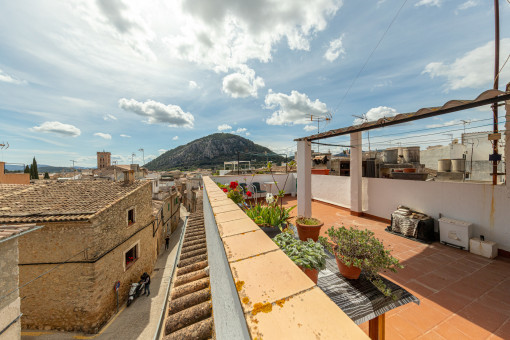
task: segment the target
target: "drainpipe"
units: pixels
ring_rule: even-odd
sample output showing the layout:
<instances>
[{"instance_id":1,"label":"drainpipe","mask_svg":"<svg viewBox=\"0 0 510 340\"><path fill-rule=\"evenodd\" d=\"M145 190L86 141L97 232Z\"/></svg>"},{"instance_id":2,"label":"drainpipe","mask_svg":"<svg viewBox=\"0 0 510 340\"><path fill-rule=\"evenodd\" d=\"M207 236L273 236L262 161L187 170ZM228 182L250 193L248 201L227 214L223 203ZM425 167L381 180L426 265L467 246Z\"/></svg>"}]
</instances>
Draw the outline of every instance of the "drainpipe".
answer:
<instances>
[{"instance_id":1,"label":"drainpipe","mask_svg":"<svg viewBox=\"0 0 510 340\"><path fill-rule=\"evenodd\" d=\"M495 26L495 60L494 77L494 81L493 88L497 90L499 83L499 39L499 0L494 0ZM498 144L499 140L493 140L493 185L497 185L498 162L497 158L498 152ZM493 132L494 134L498 133L498 104L497 102L492 105L493 113Z\"/></svg>"}]
</instances>

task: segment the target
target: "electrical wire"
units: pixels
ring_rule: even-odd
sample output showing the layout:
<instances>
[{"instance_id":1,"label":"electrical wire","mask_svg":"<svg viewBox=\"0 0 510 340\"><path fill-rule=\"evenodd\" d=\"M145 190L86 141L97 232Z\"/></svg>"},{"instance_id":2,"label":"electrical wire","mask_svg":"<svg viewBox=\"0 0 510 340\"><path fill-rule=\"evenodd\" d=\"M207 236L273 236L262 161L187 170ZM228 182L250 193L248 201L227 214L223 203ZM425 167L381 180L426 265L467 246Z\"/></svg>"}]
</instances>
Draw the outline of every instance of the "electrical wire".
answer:
<instances>
[{"instance_id":1,"label":"electrical wire","mask_svg":"<svg viewBox=\"0 0 510 340\"><path fill-rule=\"evenodd\" d=\"M55 266L44 272L38 276L13 290L7 293L7 294L0 297L0 301L9 296L15 292L20 290L22 288L30 284L36 280L48 274L57 268L65 264L73 258L78 255L82 253L87 251L91 247L88 247L73 255L69 258Z\"/></svg>"},{"instance_id":2,"label":"electrical wire","mask_svg":"<svg viewBox=\"0 0 510 340\"><path fill-rule=\"evenodd\" d=\"M387 33L395 21L401 11L407 2L409 0L404 0L404 1L393 18L383 34L374 48L371 52L363 65L343 96L340 101L338 105L336 105L333 111L337 112L335 111L340 107L347 95L350 91L356 81L359 77L373 55L376 50L379 46L385 37Z\"/></svg>"}]
</instances>

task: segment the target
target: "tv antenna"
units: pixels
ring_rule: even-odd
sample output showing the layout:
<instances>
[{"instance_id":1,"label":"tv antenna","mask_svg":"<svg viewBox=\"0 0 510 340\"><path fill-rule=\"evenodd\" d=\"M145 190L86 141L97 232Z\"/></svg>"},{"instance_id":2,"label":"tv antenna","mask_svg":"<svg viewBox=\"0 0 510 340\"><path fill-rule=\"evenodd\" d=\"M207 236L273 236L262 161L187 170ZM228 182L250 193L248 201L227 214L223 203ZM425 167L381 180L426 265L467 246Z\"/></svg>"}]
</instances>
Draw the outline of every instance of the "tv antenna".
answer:
<instances>
[{"instance_id":1,"label":"tv antenna","mask_svg":"<svg viewBox=\"0 0 510 340\"><path fill-rule=\"evenodd\" d=\"M131 156L132 158L132 163L131 164L135 163L133 161L133 160L136 155L134 152L133 152Z\"/></svg>"},{"instance_id":2,"label":"tv antenna","mask_svg":"<svg viewBox=\"0 0 510 340\"><path fill-rule=\"evenodd\" d=\"M471 122L471 120L461 120L462 124L463 122L464 132L464 136L466 133L466 124L468 124L468 126Z\"/></svg>"},{"instance_id":3,"label":"tv antenna","mask_svg":"<svg viewBox=\"0 0 510 340\"><path fill-rule=\"evenodd\" d=\"M77 161L73 160L69 160L74 164L72 166L73 170L76 162L77 164Z\"/></svg>"},{"instance_id":4,"label":"tv antenna","mask_svg":"<svg viewBox=\"0 0 510 340\"><path fill-rule=\"evenodd\" d=\"M357 115L351 115L354 117L362 120L362 123L369 122L369 120L366 114L362 114L361 116ZM368 145L369 151L368 158L371 158L371 150L370 139L369 130L367 130Z\"/></svg>"},{"instance_id":5,"label":"tv antenna","mask_svg":"<svg viewBox=\"0 0 510 340\"><path fill-rule=\"evenodd\" d=\"M144 150L145 149L141 148L137 151L141 151L142 153L143 162L142 165L146 164L145 163L144 158Z\"/></svg>"},{"instance_id":6,"label":"tv antenna","mask_svg":"<svg viewBox=\"0 0 510 340\"><path fill-rule=\"evenodd\" d=\"M332 118L332 116L330 112L329 112L324 115L316 115L310 114L305 116L308 118L310 118L310 121L315 122L317 122L317 134L321 133L320 132L320 124L321 122L325 122L325 125L323 126L327 126L330 122ZM319 152L320 144L317 144L317 152Z\"/></svg>"},{"instance_id":7,"label":"tv antenna","mask_svg":"<svg viewBox=\"0 0 510 340\"><path fill-rule=\"evenodd\" d=\"M1 143L0 146L2 150L5 150L9 148L9 146L10 146L8 142L4 143Z\"/></svg>"}]
</instances>

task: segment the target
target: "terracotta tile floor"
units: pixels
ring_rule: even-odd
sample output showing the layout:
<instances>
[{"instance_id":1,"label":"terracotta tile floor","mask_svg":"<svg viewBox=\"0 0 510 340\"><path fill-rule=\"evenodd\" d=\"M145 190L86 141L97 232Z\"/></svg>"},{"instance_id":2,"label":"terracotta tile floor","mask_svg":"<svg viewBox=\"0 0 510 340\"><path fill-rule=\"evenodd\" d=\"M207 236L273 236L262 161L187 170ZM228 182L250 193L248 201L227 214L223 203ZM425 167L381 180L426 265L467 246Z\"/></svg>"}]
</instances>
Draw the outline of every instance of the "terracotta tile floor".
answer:
<instances>
[{"instance_id":1,"label":"terracotta tile floor","mask_svg":"<svg viewBox=\"0 0 510 340\"><path fill-rule=\"evenodd\" d=\"M426 245L393 235L384 231L387 224L350 215L349 211L319 202L312 202L312 214L325 222L321 235L331 226L355 226L373 231L402 263L406 267L397 273L389 273L385 276L407 289L420 299L420 305L412 304L402 306L387 313L386 322L386 339L510 339L510 259L498 257L491 260L437 243ZM287 206L297 205L297 199L288 197L283 203ZM368 322L359 326L368 333ZM291 213L296 214L297 208Z\"/></svg>"}]
</instances>

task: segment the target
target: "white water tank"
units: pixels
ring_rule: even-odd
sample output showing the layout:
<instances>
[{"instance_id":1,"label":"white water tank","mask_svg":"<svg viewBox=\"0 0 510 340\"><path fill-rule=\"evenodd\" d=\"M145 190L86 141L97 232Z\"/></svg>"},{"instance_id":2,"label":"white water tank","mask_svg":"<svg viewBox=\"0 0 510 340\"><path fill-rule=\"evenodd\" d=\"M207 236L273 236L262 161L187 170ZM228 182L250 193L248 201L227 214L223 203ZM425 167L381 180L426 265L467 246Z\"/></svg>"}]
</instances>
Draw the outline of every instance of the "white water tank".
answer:
<instances>
[{"instance_id":1,"label":"white water tank","mask_svg":"<svg viewBox=\"0 0 510 340\"><path fill-rule=\"evenodd\" d=\"M469 242L472 236L472 232L473 228L472 223L467 222L445 217L439 218L439 227L440 239L441 243L447 244L459 247L465 250L469 250Z\"/></svg>"},{"instance_id":2,"label":"white water tank","mask_svg":"<svg viewBox=\"0 0 510 340\"><path fill-rule=\"evenodd\" d=\"M418 146L415 146L411 147L407 147L403 148L403 154L404 162L407 163L412 163L414 162L419 163L420 161L420 147Z\"/></svg>"},{"instance_id":3,"label":"white water tank","mask_svg":"<svg viewBox=\"0 0 510 340\"><path fill-rule=\"evenodd\" d=\"M438 162L438 172L449 172L451 169L451 159L439 159Z\"/></svg>"},{"instance_id":4,"label":"white water tank","mask_svg":"<svg viewBox=\"0 0 510 340\"><path fill-rule=\"evenodd\" d=\"M451 171L454 172L465 172L465 166L466 160L464 159L452 159L451 162Z\"/></svg>"}]
</instances>

